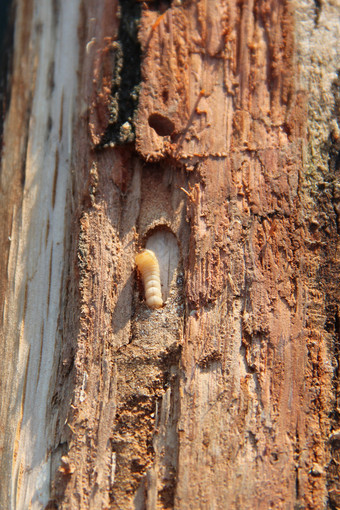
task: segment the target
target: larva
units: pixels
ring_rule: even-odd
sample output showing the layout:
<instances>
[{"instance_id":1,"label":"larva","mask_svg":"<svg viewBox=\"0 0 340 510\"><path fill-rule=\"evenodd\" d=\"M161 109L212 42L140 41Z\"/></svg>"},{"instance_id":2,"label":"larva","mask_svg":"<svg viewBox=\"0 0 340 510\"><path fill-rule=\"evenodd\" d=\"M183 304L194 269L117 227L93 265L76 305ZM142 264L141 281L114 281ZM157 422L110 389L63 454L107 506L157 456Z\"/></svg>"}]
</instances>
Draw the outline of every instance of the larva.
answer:
<instances>
[{"instance_id":1,"label":"larva","mask_svg":"<svg viewBox=\"0 0 340 510\"><path fill-rule=\"evenodd\" d=\"M162 307L163 301L161 292L160 273L158 261L153 251L146 249L134 257L138 268L141 273L144 285L146 303L149 307L154 309Z\"/></svg>"}]
</instances>

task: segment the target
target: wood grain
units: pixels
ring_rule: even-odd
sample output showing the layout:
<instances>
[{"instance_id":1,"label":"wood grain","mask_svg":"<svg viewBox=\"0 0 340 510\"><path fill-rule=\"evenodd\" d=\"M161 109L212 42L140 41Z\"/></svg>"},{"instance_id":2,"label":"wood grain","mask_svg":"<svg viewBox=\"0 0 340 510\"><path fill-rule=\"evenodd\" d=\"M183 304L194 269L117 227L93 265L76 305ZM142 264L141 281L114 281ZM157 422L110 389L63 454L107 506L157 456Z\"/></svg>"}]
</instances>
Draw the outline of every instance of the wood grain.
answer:
<instances>
[{"instance_id":1,"label":"wood grain","mask_svg":"<svg viewBox=\"0 0 340 510\"><path fill-rule=\"evenodd\" d=\"M191 509L195 508L268 509L339 507L338 464L338 317L337 229L339 221L336 70L338 61L333 48L327 61L322 51L335 39L339 22L336 5L309 1L243 1L124 2L92 1L54 9L19 1L11 108L6 119L1 175L2 249L6 263L0 274L3 323L1 357L1 501L9 508L34 508ZM158 251L165 294L165 308L153 311L144 306L133 257L143 247ZM141 71L138 109L131 113L139 87L134 86ZM129 87L128 65L136 71Z\"/></svg>"}]
</instances>

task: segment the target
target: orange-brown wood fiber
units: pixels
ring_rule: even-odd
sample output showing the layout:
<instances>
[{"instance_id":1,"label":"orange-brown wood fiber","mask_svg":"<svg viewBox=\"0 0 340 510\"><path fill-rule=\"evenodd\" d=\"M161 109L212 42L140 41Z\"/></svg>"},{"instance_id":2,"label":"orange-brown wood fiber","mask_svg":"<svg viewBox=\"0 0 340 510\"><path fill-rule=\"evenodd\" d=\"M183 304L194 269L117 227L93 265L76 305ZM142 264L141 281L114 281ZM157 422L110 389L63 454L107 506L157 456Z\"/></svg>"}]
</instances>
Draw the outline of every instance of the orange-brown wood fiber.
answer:
<instances>
[{"instance_id":1,"label":"orange-brown wood fiber","mask_svg":"<svg viewBox=\"0 0 340 510\"><path fill-rule=\"evenodd\" d=\"M111 60L118 34L117 2L86 2L80 34L79 122L75 127L73 202L70 229L73 239L67 287L64 292L65 311L58 381L53 402L58 411L55 445L65 453L55 470L51 500L59 508L176 508L180 510L202 508L252 509L323 508L327 499L326 468L330 455L328 439L332 406L332 376L329 361L330 334L325 330L325 295L317 273L325 259L320 231L310 228L311 207L303 184L307 106L306 92L296 90L294 59L294 19L289 1L249 1L200 0L176 2L161 12L149 2L142 3L139 36L142 54L142 79L136 121L136 144L98 148L110 121L110 84L113 78ZM134 256L154 231L170 231L176 236L181 256L169 297L163 309L151 311L145 306L135 270Z\"/></svg>"}]
</instances>

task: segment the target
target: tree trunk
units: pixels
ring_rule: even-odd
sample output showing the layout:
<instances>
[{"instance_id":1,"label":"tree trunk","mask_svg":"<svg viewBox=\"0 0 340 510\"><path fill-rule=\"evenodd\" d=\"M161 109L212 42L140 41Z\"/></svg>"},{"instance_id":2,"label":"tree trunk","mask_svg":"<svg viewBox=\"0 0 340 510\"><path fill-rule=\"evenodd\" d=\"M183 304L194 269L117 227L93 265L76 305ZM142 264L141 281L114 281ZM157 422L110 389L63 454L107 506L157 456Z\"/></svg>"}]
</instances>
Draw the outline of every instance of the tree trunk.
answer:
<instances>
[{"instance_id":1,"label":"tree trunk","mask_svg":"<svg viewBox=\"0 0 340 510\"><path fill-rule=\"evenodd\" d=\"M338 255L339 205L339 91L337 39L340 26L340 7L334 2L303 0L133 2L129 0L96 2L16 0L14 48L8 107L4 117L0 199L1 236L0 303L3 317L0 361L1 499L4 508L117 509L340 509L338 395L339 374ZM142 279L135 269L135 255L145 247L154 251L159 260L164 306L156 311L146 306Z\"/></svg>"}]
</instances>

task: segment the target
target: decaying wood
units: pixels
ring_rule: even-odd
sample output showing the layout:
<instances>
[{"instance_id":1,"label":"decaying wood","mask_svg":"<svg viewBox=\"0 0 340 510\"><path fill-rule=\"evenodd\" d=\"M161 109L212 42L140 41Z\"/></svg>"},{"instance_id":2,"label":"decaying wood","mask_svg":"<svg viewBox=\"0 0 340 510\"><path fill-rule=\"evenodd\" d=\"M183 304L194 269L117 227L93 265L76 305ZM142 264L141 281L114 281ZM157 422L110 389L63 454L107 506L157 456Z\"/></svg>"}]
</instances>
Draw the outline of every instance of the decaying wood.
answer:
<instances>
[{"instance_id":1,"label":"decaying wood","mask_svg":"<svg viewBox=\"0 0 340 510\"><path fill-rule=\"evenodd\" d=\"M34 9L30 2L18 2L11 102L4 128L5 143L1 171L2 251L5 262L1 269L3 323L1 407L2 455L0 496L7 508L148 508L309 509L340 508L338 473L338 290L337 261L339 149L336 34L339 27L339 7L334 3L316 5L306 1L237 1L128 2L90 1L82 5L75 2ZM135 254L144 246L155 251L160 262L164 308L149 310L134 265Z\"/></svg>"}]
</instances>

